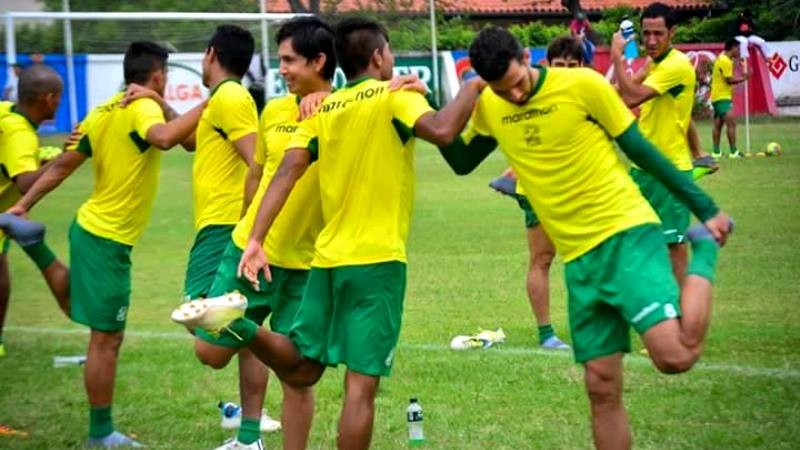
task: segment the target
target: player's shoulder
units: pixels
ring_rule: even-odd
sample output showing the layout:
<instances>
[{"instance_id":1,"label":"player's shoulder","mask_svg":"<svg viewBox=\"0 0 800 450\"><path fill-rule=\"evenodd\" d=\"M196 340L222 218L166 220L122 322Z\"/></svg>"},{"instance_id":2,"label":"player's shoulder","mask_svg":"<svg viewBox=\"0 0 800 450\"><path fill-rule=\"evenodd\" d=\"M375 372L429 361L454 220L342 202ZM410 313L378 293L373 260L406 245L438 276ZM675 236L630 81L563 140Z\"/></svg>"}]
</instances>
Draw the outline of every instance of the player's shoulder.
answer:
<instances>
[{"instance_id":1,"label":"player's shoulder","mask_svg":"<svg viewBox=\"0 0 800 450\"><path fill-rule=\"evenodd\" d=\"M277 122L285 122L289 118L293 119L297 117L299 110L299 98L293 94L288 94L283 96L271 99L267 103L262 110L260 118L260 122L263 127L267 127L271 124Z\"/></svg>"},{"instance_id":2,"label":"player's shoulder","mask_svg":"<svg viewBox=\"0 0 800 450\"><path fill-rule=\"evenodd\" d=\"M37 126L28 118L21 113L11 109L5 114L0 117L0 123L4 132L17 131L29 131L35 133Z\"/></svg>"},{"instance_id":3,"label":"player's shoulder","mask_svg":"<svg viewBox=\"0 0 800 450\"><path fill-rule=\"evenodd\" d=\"M212 90L211 94L210 105L241 102L251 102L255 105L251 95L247 89L242 85L240 81L233 79L229 79L223 81Z\"/></svg>"}]
</instances>

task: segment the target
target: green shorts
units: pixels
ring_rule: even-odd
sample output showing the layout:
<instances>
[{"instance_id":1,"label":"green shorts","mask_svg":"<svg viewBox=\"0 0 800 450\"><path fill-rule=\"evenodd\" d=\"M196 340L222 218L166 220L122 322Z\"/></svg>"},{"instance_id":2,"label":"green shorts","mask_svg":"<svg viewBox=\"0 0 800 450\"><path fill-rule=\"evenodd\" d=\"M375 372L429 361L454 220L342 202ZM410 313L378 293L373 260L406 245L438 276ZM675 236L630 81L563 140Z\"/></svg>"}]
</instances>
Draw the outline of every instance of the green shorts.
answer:
<instances>
[{"instance_id":1,"label":"green shorts","mask_svg":"<svg viewBox=\"0 0 800 450\"><path fill-rule=\"evenodd\" d=\"M74 221L69 230L70 262L70 315L72 320L98 331L115 332L124 330L130 303L131 283L131 246L123 244L91 234Z\"/></svg>"},{"instance_id":2,"label":"green shorts","mask_svg":"<svg viewBox=\"0 0 800 450\"><path fill-rule=\"evenodd\" d=\"M731 111L733 107L732 100L720 100L712 102L713 114L714 118L723 118Z\"/></svg>"},{"instance_id":3,"label":"green shorts","mask_svg":"<svg viewBox=\"0 0 800 450\"><path fill-rule=\"evenodd\" d=\"M525 196L520 194L516 194L516 198L519 206L524 212L525 223L525 227L529 229L536 227L540 222L529 201Z\"/></svg>"},{"instance_id":4,"label":"green shorts","mask_svg":"<svg viewBox=\"0 0 800 450\"><path fill-rule=\"evenodd\" d=\"M201 229L197 234L189 255L184 286L184 295L191 300L200 297L207 297L226 247L230 241L234 225L210 225Z\"/></svg>"},{"instance_id":5,"label":"green shorts","mask_svg":"<svg viewBox=\"0 0 800 450\"><path fill-rule=\"evenodd\" d=\"M270 330L283 334L288 334L299 306L301 302L308 277L309 270L287 269L270 265L272 282L268 283L260 273L260 291L255 291L248 280L237 277L237 269L243 252L230 240L225 250L208 295L210 297L219 296L236 290L249 299L245 316L260 325L264 323L265 319L270 316ZM196 329L196 336L209 343L220 346L232 348L241 348L241 342L233 336L226 333L221 334L217 339L200 329Z\"/></svg>"},{"instance_id":6,"label":"green shorts","mask_svg":"<svg viewBox=\"0 0 800 450\"><path fill-rule=\"evenodd\" d=\"M685 233L690 223L690 212L687 206L676 197L659 181L649 173L637 168L631 168L631 176L639 187L642 193L660 218L664 241L668 244L679 244L685 242ZM691 178L692 170L683 172Z\"/></svg>"},{"instance_id":7,"label":"green shorts","mask_svg":"<svg viewBox=\"0 0 800 450\"><path fill-rule=\"evenodd\" d=\"M566 264L565 273L568 296L569 319L575 359L581 363L620 352L630 352L630 325L641 335L656 324L680 316L679 289L672 271L667 249L661 238L658 226L654 224L645 224L623 231L611 237L584 255Z\"/></svg>"},{"instance_id":8,"label":"green shorts","mask_svg":"<svg viewBox=\"0 0 800 450\"><path fill-rule=\"evenodd\" d=\"M400 331L406 282L406 263L392 261L374 264L328 268L312 267L303 299L289 335L303 356L329 366L335 366L342 362L351 371L371 376L386 376L390 374Z\"/></svg>"}]
</instances>

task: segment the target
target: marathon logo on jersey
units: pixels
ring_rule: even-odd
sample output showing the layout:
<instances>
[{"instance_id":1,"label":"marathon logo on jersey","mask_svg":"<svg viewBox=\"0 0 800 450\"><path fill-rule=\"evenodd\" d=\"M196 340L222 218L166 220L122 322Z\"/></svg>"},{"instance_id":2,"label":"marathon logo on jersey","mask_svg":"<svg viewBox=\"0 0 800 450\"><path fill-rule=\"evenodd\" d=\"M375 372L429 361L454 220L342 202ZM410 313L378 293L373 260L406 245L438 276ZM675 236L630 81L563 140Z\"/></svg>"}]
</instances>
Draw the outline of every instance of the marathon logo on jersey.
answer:
<instances>
[{"instance_id":1,"label":"marathon logo on jersey","mask_svg":"<svg viewBox=\"0 0 800 450\"><path fill-rule=\"evenodd\" d=\"M503 116L501 120L502 125L509 125L550 114L558 110L558 105L554 104L543 108L532 108L522 112Z\"/></svg>"},{"instance_id":2,"label":"marathon logo on jersey","mask_svg":"<svg viewBox=\"0 0 800 450\"><path fill-rule=\"evenodd\" d=\"M296 125L289 125L285 124L283 125L279 125L275 127L275 132L280 133L292 134L297 130L298 126Z\"/></svg>"},{"instance_id":3,"label":"marathon logo on jersey","mask_svg":"<svg viewBox=\"0 0 800 450\"><path fill-rule=\"evenodd\" d=\"M347 108L354 102L359 102L373 98L382 94L387 90L386 86L381 86L379 87L369 88L358 91L350 97L342 100L333 101L322 105L319 112L326 113L336 110Z\"/></svg>"}]
</instances>

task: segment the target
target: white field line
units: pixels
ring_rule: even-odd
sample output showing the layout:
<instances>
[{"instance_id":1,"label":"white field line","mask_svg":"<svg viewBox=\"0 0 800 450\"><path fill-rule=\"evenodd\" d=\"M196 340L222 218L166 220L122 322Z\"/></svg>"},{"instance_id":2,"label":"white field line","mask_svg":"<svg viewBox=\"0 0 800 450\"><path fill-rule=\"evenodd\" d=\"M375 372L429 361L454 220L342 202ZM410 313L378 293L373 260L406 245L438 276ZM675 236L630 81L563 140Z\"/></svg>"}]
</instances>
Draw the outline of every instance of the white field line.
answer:
<instances>
[{"instance_id":1,"label":"white field line","mask_svg":"<svg viewBox=\"0 0 800 450\"><path fill-rule=\"evenodd\" d=\"M772 368L732 364L708 363L699 362L691 371L696 371L737 374L745 376L763 377L785 379L800 379L800 370L792 368ZM501 346L481 351L505 357L530 356L545 357L572 361L572 352L547 350L525 347L505 347ZM14 332L34 334L73 335L88 335L88 330L83 328L68 328L25 326L7 326L5 330ZM193 337L185 332L164 332L127 330L125 336L133 338L179 340L189 340ZM400 348L415 350L438 352L452 352L448 346L443 344L435 344L401 343ZM640 366L651 366L651 360L633 353L626 360L626 364Z\"/></svg>"}]
</instances>

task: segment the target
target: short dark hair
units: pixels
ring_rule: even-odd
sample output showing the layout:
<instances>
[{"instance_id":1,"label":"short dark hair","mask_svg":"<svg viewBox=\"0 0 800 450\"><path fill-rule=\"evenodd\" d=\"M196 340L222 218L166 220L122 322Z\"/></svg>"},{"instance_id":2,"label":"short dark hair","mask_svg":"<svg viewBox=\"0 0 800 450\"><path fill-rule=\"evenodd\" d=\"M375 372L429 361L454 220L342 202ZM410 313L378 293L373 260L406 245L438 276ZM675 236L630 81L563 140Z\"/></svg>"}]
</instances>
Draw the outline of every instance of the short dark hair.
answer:
<instances>
[{"instance_id":1,"label":"short dark hair","mask_svg":"<svg viewBox=\"0 0 800 450\"><path fill-rule=\"evenodd\" d=\"M29 104L38 100L40 96L51 93L60 93L63 89L63 83L61 78L57 72L50 67L43 64L35 64L23 70L19 75L18 88L18 101L23 104Z\"/></svg>"},{"instance_id":2,"label":"short dark hair","mask_svg":"<svg viewBox=\"0 0 800 450\"><path fill-rule=\"evenodd\" d=\"M168 57L168 51L161 46L151 41L138 41L130 44L125 54L123 64L125 84L136 83L141 84L146 83L149 78L154 71L163 69L166 65Z\"/></svg>"},{"instance_id":3,"label":"short dark hair","mask_svg":"<svg viewBox=\"0 0 800 450\"><path fill-rule=\"evenodd\" d=\"M336 58L334 48L334 33L330 26L318 18L310 16L294 18L282 24L275 37L275 42L279 45L287 39L292 39L292 47L294 51L309 60L314 60L321 54L325 55L326 61L321 74L325 79L333 79L336 67Z\"/></svg>"},{"instance_id":4,"label":"short dark hair","mask_svg":"<svg viewBox=\"0 0 800 450\"><path fill-rule=\"evenodd\" d=\"M649 5L642 11L641 20L648 19L653 19L661 17L664 19L667 28L671 28L677 24L677 19L673 8L663 3L657 2Z\"/></svg>"},{"instance_id":5,"label":"short dark hair","mask_svg":"<svg viewBox=\"0 0 800 450\"><path fill-rule=\"evenodd\" d=\"M730 38L725 41L724 46L724 50L727 51L731 50L732 48L737 47L739 46L739 42L734 38Z\"/></svg>"},{"instance_id":6,"label":"short dark hair","mask_svg":"<svg viewBox=\"0 0 800 450\"><path fill-rule=\"evenodd\" d=\"M582 44L576 39L571 36L561 36L554 39L549 45L547 49L547 59L549 64L552 60L559 57L573 59L583 63L583 53Z\"/></svg>"},{"instance_id":7,"label":"short dark hair","mask_svg":"<svg viewBox=\"0 0 800 450\"><path fill-rule=\"evenodd\" d=\"M235 25L222 25L217 27L216 31L210 40L208 45L208 49L213 48L220 64L223 68L231 74L238 77L243 77L249 68L253 55L255 44L252 34L247 30Z\"/></svg>"},{"instance_id":8,"label":"short dark hair","mask_svg":"<svg viewBox=\"0 0 800 450\"><path fill-rule=\"evenodd\" d=\"M343 70L346 77L350 79L362 72L369 66L370 59L375 51L383 49L389 42L389 37L386 28L379 22L364 18L352 17L338 23L335 29L335 48L336 58Z\"/></svg>"},{"instance_id":9,"label":"short dark hair","mask_svg":"<svg viewBox=\"0 0 800 450\"><path fill-rule=\"evenodd\" d=\"M508 70L512 60L522 61L524 52L522 47L515 37L505 29L498 27L487 27L481 31L473 41L469 49L469 57L473 68L481 78L488 82L496 81L503 77Z\"/></svg>"}]
</instances>

